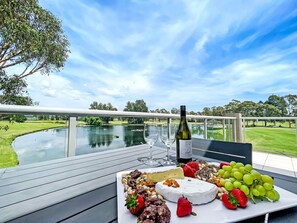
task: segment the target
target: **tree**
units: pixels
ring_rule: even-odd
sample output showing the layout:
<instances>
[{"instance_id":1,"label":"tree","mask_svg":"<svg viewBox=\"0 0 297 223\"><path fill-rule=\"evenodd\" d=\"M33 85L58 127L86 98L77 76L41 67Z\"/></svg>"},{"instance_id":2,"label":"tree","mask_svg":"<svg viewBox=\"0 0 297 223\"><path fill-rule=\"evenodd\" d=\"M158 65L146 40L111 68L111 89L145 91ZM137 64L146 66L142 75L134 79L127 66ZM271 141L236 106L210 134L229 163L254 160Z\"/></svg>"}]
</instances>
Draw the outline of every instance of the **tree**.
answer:
<instances>
[{"instance_id":1,"label":"tree","mask_svg":"<svg viewBox=\"0 0 297 223\"><path fill-rule=\"evenodd\" d=\"M256 103L252 101L245 101L241 102L238 106L238 111L244 116L248 117L252 117L256 115L257 113L257 103ZM249 120L245 120L247 121L247 125L249 125ZM255 127L255 120L253 120L253 124Z\"/></svg>"},{"instance_id":2,"label":"tree","mask_svg":"<svg viewBox=\"0 0 297 223\"><path fill-rule=\"evenodd\" d=\"M102 120L98 117L84 117L83 121L87 123L87 125L94 125L98 126L102 124Z\"/></svg>"},{"instance_id":3,"label":"tree","mask_svg":"<svg viewBox=\"0 0 297 223\"><path fill-rule=\"evenodd\" d=\"M40 7L37 0L1 0L0 7L0 68L4 69L10 67L18 65L23 65L23 69L19 74L15 74L17 78L21 79L37 72L44 74L49 74L53 71L59 71L64 65L70 51L69 48L69 43L62 30L61 21L56 18L52 13Z\"/></svg>"},{"instance_id":4,"label":"tree","mask_svg":"<svg viewBox=\"0 0 297 223\"><path fill-rule=\"evenodd\" d=\"M117 108L113 107L111 103L105 104L96 102L95 100L91 105L90 103L90 109L99 110L108 110L117 111ZM106 124L108 124L111 119L112 121L112 118L110 117L101 116L100 119Z\"/></svg>"},{"instance_id":5,"label":"tree","mask_svg":"<svg viewBox=\"0 0 297 223\"><path fill-rule=\"evenodd\" d=\"M30 98L28 93L25 89L27 85L24 81L14 76L9 77L4 70L0 69L0 104L21 105L32 105L33 103L32 99ZM12 116L8 115L3 117L1 119L19 122L22 122L26 121L26 117L23 115L14 115Z\"/></svg>"},{"instance_id":6,"label":"tree","mask_svg":"<svg viewBox=\"0 0 297 223\"><path fill-rule=\"evenodd\" d=\"M239 113L239 111L238 107L241 102L238 100L233 99L233 100L226 105L224 106L226 111L226 113Z\"/></svg>"},{"instance_id":7,"label":"tree","mask_svg":"<svg viewBox=\"0 0 297 223\"><path fill-rule=\"evenodd\" d=\"M277 117L281 116L281 114L280 112L274 105L261 102L259 102L256 109L256 116L263 117ZM265 124L265 128L267 125L267 120L264 120Z\"/></svg>"},{"instance_id":8,"label":"tree","mask_svg":"<svg viewBox=\"0 0 297 223\"><path fill-rule=\"evenodd\" d=\"M171 110L171 114L179 114L180 113L180 109L176 108L172 108Z\"/></svg>"},{"instance_id":9,"label":"tree","mask_svg":"<svg viewBox=\"0 0 297 223\"><path fill-rule=\"evenodd\" d=\"M287 106L287 111L289 116L293 116L293 108L296 106L297 102L297 95L293 95L289 94L290 95L287 95L283 97L286 102Z\"/></svg>"},{"instance_id":10,"label":"tree","mask_svg":"<svg viewBox=\"0 0 297 223\"><path fill-rule=\"evenodd\" d=\"M295 115L294 112L294 108L297 104L297 95L293 95L289 94L290 95L287 95L283 97L286 102L287 108L286 107L287 111L287 112L289 116L293 116ZM289 124L289 128L291 128L291 120L288 120Z\"/></svg>"},{"instance_id":11,"label":"tree","mask_svg":"<svg viewBox=\"0 0 297 223\"><path fill-rule=\"evenodd\" d=\"M269 104L270 104L274 106L275 106L275 108L279 110L280 116L286 116L287 114L287 104L284 98L284 97L279 96L275 95L270 95L272 96L269 96L267 101L264 103Z\"/></svg>"},{"instance_id":12,"label":"tree","mask_svg":"<svg viewBox=\"0 0 297 223\"><path fill-rule=\"evenodd\" d=\"M5 72L4 70L0 69L0 91L1 89L0 96L0 104L21 105L32 105L33 103L32 99L29 97L28 92L24 89L28 86L24 80L20 79L14 75L9 77Z\"/></svg>"},{"instance_id":13,"label":"tree","mask_svg":"<svg viewBox=\"0 0 297 223\"><path fill-rule=\"evenodd\" d=\"M212 108L212 112L214 116L224 116L226 112L224 107L222 106L216 106L218 107L215 106L213 107Z\"/></svg>"},{"instance_id":14,"label":"tree","mask_svg":"<svg viewBox=\"0 0 297 223\"><path fill-rule=\"evenodd\" d=\"M134 102L132 102L128 101L126 106L124 110L125 111L143 112L148 112L148 108L146 104L147 103L143 101L145 100L140 99L142 100L137 100ZM144 118L128 118L128 123L131 124L143 124L144 122Z\"/></svg>"},{"instance_id":15,"label":"tree","mask_svg":"<svg viewBox=\"0 0 297 223\"><path fill-rule=\"evenodd\" d=\"M211 116L212 114L212 110L208 107L204 107L202 113L200 114L207 116Z\"/></svg>"}]
</instances>

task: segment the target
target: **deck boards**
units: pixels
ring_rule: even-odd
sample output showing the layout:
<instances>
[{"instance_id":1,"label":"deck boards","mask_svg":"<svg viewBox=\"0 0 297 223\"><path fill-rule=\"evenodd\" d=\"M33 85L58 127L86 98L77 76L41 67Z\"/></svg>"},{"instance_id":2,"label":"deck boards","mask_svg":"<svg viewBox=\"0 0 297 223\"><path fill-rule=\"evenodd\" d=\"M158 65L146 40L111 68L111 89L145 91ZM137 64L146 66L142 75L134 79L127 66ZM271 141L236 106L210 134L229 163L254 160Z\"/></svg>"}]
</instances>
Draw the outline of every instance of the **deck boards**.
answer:
<instances>
[{"instance_id":1,"label":"deck boards","mask_svg":"<svg viewBox=\"0 0 297 223\"><path fill-rule=\"evenodd\" d=\"M110 151L109 153L81 156L79 160L77 157L70 158L61 162L50 162L46 166L46 162L41 165L32 165L31 168L16 168L12 171L10 170L4 178L0 180L0 222L4 222L12 219L16 219L12 222L22 222L29 213L31 219L35 212L38 220L42 217L42 212L48 214L48 209L56 210L54 207L61 203L66 203L84 194L91 194L95 191L108 185L116 184L116 173L124 170L147 167L135 159L138 157L148 154L148 146L138 146L126 148L122 150ZM165 149L154 149L154 157L165 157ZM66 215L60 216L55 221L65 219L75 215L78 212L70 213ZM95 204L84 205L84 208L91 208L91 205L99 205L97 200ZM52 215L47 222L53 222ZM74 205L73 203L70 210L75 210ZM63 207L63 214L67 208ZM114 216L110 220L111 222L115 219ZM105 208L105 203L100 206ZM114 198L110 197L106 200ZM109 192L108 196L112 195ZM73 220L77 218L70 218Z\"/></svg>"},{"instance_id":2,"label":"deck boards","mask_svg":"<svg viewBox=\"0 0 297 223\"><path fill-rule=\"evenodd\" d=\"M52 169L59 168L62 166L64 167L76 165L83 163L94 161L98 161L99 158L102 159L110 157L115 157L115 155L119 156L123 154L127 154L127 151L131 151L131 149L123 149L125 150L114 151L110 151L110 153L106 153L102 152L102 154L98 153L94 153L93 156L88 156L91 154L84 155L68 158L59 159L52 163L51 161L46 162L42 162L43 164L44 165L39 164L39 166L34 166L29 165L19 166L19 168L15 168L11 171L9 167L3 176L3 179L6 178L14 177L22 175L31 174L29 173L43 172ZM133 153L134 153L138 151L142 151L143 153L143 148L138 146L133 148ZM79 157L80 159L77 158Z\"/></svg>"},{"instance_id":3,"label":"deck boards","mask_svg":"<svg viewBox=\"0 0 297 223\"><path fill-rule=\"evenodd\" d=\"M35 222L40 222L41 218L43 223L48 223L61 221L61 219L66 219L72 216L74 216L83 211L91 208L98 204L99 204L116 196L116 182L105 186L92 191L89 193L85 193L65 201L49 207L48 208L39 210L29 214L21 218L16 219L9 222L12 223Z\"/></svg>"},{"instance_id":4,"label":"deck boards","mask_svg":"<svg viewBox=\"0 0 297 223\"><path fill-rule=\"evenodd\" d=\"M114 197L101 204L95 206L83 212L82 214L76 215L66 220L60 222L67 223L71 223L90 222L110 222L114 220L115 220L115 216L117 216L117 211L115 208L110 210L110 206L111 207L116 207L117 203L117 199L118 198ZM102 216L102 213L107 213L106 215Z\"/></svg>"},{"instance_id":5,"label":"deck boards","mask_svg":"<svg viewBox=\"0 0 297 223\"><path fill-rule=\"evenodd\" d=\"M10 192L15 191L29 187L33 187L36 185L40 185L61 180L62 179L73 177L79 175L85 174L89 172L93 172L97 170L111 166L117 165L119 163L124 163L132 161L135 161L135 157L129 154L125 154L127 155L122 155L118 157L108 157L104 159L98 159L94 161L72 166L63 167L62 165L60 168L44 171L46 172L40 172L29 174L23 176L19 176L16 178L11 178L7 179L0 184L0 195L2 195ZM135 154L140 156L144 153L140 151ZM163 152L156 153L153 154L163 154Z\"/></svg>"}]
</instances>

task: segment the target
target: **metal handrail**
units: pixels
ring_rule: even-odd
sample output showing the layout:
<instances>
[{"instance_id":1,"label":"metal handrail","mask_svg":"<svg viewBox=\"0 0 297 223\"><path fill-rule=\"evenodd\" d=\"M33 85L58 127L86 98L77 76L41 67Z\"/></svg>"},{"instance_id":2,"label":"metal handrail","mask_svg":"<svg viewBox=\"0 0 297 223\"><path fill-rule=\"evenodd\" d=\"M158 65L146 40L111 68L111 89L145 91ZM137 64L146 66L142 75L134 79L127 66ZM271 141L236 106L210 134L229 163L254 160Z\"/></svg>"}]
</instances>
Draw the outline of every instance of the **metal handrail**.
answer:
<instances>
[{"instance_id":1,"label":"metal handrail","mask_svg":"<svg viewBox=\"0 0 297 223\"><path fill-rule=\"evenodd\" d=\"M61 115L67 115L72 117L85 116L96 116L119 117L131 117L154 118L165 118L163 119L171 118L176 119L180 118L180 114L168 114L160 113L138 112L117 111L103 110L77 109L54 108L46 107L24 106L14 105L0 105L0 114L28 114L33 115L31 114L40 115L44 114ZM227 116L214 116L192 115L187 115L187 119L214 119L227 120L225 119L235 120L237 117Z\"/></svg>"},{"instance_id":2,"label":"metal handrail","mask_svg":"<svg viewBox=\"0 0 297 223\"><path fill-rule=\"evenodd\" d=\"M296 120L297 118L297 117L242 117L242 119L249 120Z\"/></svg>"}]
</instances>

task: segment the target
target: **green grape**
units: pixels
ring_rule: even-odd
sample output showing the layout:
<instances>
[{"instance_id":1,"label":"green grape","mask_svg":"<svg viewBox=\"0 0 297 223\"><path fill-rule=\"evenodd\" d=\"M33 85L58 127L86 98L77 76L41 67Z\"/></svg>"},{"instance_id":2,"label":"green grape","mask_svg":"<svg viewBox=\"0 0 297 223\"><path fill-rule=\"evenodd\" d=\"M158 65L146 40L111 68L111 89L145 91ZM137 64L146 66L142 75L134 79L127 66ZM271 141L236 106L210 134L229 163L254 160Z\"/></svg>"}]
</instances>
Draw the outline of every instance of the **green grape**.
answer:
<instances>
[{"instance_id":1,"label":"green grape","mask_svg":"<svg viewBox=\"0 0 297 223\"><path fill-rule=\"evenodd\" d=\"M230 164L231 167L233 167L237 164L236 163L235 161L231 161Z\"/></svg>"},{"instance_id":2,"label":"green grape","mask_svg":"<svg viewBox=\"0 0 297 223\"><path fill-rule=\"evenodd\" d=\"M223 170L230 172L232 171L232 167L230 166L223 166L223 168L222 166Z\"/></svg>"},{"instance_id":3,"label":"green grape","mask_svg":"<svg viewBox=\"0 0 297 223\"><path fill-rule=\"evenodd\" d=\"M259 191L260 195L261 196L265 196L266 192L265 188L261 185L256 185L256 187L255 188Z\"/></svg>"},{"instance_id":4,"label":"green grape","mask_svg":"<svg viewBox=\"0 0 297 223\"><path fill-rule=\"evenodd\" d=\"M276 198L276 192L275 194L273 190L268 190L270 191L266 191L266 195L268 199L269 198L271 200L275 200Z\"/></svg>"},{"instance_id":5,"label":"green grape","mask_svg":"<svg viewBox=\"0 0 297 223\"><path fill-rule=\"evenodd\" d=\"M223 176L225 171L223 169L219 169L218 172L219 175L222 176Z\"/></svg>"},{"instance_id":6,"label":"green grape","mask_svg":"<svg viewBox=\"0 0 297 223\"><path fill-rule=\"evenodd\" d=\"M247 173L247 170L246 172L245 167L240 167L238 170L239 172L243 174Z\"/></svg>"},{"instance_id":7,"label":"green grape","mask_svg":"<svg viewBox=\"0 0 297 223\"><path fill-rule=\"evenodd\" d=\"M273 186L269 183L265 182L263 185L264 188L268 191L272 190Z\"/></svg>"},{"instance_id":8,"label":"green grape","mask_svg":"<svg viewBox=\"0 0 297 223\"><path fill-rule=\"evenodd\" d=\"M237 168L244 167L244 164L240 162L239 162L237 163L236 163L235 167Z\"/></svg>"},{"instance_id":9,"label":"green grape","mask_svg":"<svg viewBox=\"0 0 297 223\"><path fill-rule=\"evenodd\" d=\"M260 192L255 188L252 189L252 194L255 196L260 196Z\"/></svg>"},{"instance_id":10,"label":"green grape","mask_svg":"<svg viewBox=\"0 0 297 223\"><path fill-rule=\"evenodd\" d=\"M274 184L274 180L272 179L273 178L267 175L262 175L261 177L263 182L266 183L268 183L272 185Z\"/></svg>"},{"instance_id":11,"label":"green grape","mask_svg":"<svg viewBox=\"0 0 297 223\"><path fill-rule=\"evenodd\" d=\"M237 180L233 177L230 177L229 179L232 183L236 181Z\"/></svg>"},{"instance_id":12,"label":"green grape","mask_svg":"<svg viewBox=\"0 0 297 223\"><path fill-rule=\"evenodd\" d=\"M261 179L261 175L258 171L254 170L251 170L250 172L253 179L256 180L256 179L259 180Z\"/></svg>"},{"instance_id":13,"label":"green grape","mask_svg":"<svg viewBox=\"0 0 297 223\"><path fill-rule=\"evenodd\" d=\"M245 168L249 173L253 168L251 164L250 164L246 164L245 167Z\"/></svg>"},{"instance_id":14,"label":"green grape","mask_svg":"<svg viewBox=\"0 0 297 223\"><path fill-rule=\"evenodd\" d=\"M253 179L250 174L246 174L243 176L243 180L245 184L250 185L253 183Z\"/></svg>"},{"instance_id":15,"label":"green grape","mask_svg":"<svg viewBox=\"0 0 297 223\"><path fill-rule=\"evenodd\" d=\"M238 168L233 168L231 172L233 173L239 171Z\"/></svg>"},{"instance_id":16,"label":"green grape","mask_svg":"<svg viewBox=\"0 0 297 223\"><path fill-rule=\"evenodd\" d=\"M233 188L233 184L231 182L227 181L226 181L224 186L227 191L231 191Z\"/></svg>"},{"instance_id":17,"label":"green grape","mask_svg":"<svg viewBox=\"0 0 297 223\"><path fill-rule=\"evenodd\" d=\"M247 197L249 194L249 188L245 185L241 185L240 190L244 192Z\"/></svg>"},{"instance_id":18,"label":"green grape","mask_svg":"<svg viewBox=\"0 0 297 223\"><path fill-rule=\"evenodd\" d=\"M280 198L280 197L279 193L275 190L273 188L272 192L273 191L275 195L275 199L273 200L274 202L279 200Z\"/></svg>"},{"instance_id":19,"label":"green grape","mask_svg":"<svg viewBox=\"0 0 297 223\"><path fill-rule=\"evenodd\" d=\"M234 181L233 184L234 188L240 188L242 184L238 181Z\"/></svg>"},{"instance_id":20,"label":"green grape","mask_svg":"<svg viewBox=\"0 0 297 223\"><path fill-rule=\"evenodd\" d=\"M220 178L220 182L222 186L224 186L226 181L224 178Z\"/></svg>"},{"instance_id":21,"label":"green grape","mask_svg":"<svg viewBox=\"0 0 297 223\"><path fill-rule=\"evenodd\" d=\"M225 171L223 177L224 179L225 177L225 179L230 177L230 172L226 171Z\"/></svg>"},{"instance_id":22,"label":"green grape","mask_svg":"<svg viewBox=\"0 0 297 223\"><path fill-rule=\"evenodd\" d=\"M234 172L233 175L237 180L241 180L243 178L243 174L241 172L237 171L238 172Z\"/></svg>"}]
</instances>

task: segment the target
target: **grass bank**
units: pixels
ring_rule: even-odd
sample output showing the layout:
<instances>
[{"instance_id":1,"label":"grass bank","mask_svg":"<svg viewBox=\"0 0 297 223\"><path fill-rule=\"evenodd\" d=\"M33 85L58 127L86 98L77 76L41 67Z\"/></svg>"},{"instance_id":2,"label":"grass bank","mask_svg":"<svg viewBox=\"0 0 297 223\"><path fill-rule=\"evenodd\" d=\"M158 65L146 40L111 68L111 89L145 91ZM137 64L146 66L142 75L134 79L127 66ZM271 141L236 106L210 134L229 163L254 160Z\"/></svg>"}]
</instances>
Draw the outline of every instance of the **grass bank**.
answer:
<instances>
[{"instance_id":1,"label":"grass bank","mask_svg":"<svg viewBox=\"0 0 297 223\"><path fill-rule=\"evenodd\" d=\"M2 126L6 126L10 127L8 131L2 130L0 130L0 168L3 168L17 165L18 163L17 155L15 151L13 149L11 145L14 139L19 136L30 133L51 128L63 127L67 126L65 121L29 121L22 123L14 123L12 124L6 121L0 121L0 125Z\"/></svg>"},{"instance_id":2,"label":"grass bank","mask_svg":"<svg viewBox=\"0 0 297 223\"><path fill-rule=\"evenodd\" d=\"M255 127L246 128L246 142L253 143L253 150L256 151L278 154L289 155L287 156L297 157L296 131L295 129L291 128L275 128Z\"/></svg>"}]
</instances>

